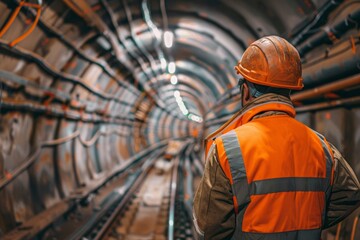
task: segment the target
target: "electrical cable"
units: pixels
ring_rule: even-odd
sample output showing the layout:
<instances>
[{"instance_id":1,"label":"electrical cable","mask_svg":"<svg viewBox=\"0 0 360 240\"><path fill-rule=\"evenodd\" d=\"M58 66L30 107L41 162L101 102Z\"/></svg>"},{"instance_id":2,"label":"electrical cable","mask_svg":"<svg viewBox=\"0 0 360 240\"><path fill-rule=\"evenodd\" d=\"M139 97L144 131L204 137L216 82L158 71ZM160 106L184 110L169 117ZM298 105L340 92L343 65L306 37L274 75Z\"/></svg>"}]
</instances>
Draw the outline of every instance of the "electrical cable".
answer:
<instances>
[{"instance_id":1,"label":"electrical cable","mask_svg":"<svg viewBox=\"0 0 360 240\"><path fill-rule=\"evenodd\" d=\"M99 129L96 133L89 141L81 139L80 131L76 129L76 131L65 137L46 141L42 142L38 148L24 161L13 171L8 173L5 178L0 179L0 190L1 190L14 180L23 172L27 169L37 160L41 153L42 148L50 147L54 147L65 143L78 138L84 147L89 147L96 143L100 136L109 136L115 134L122 137L126 137L127 136L115 130L106 132L101 132Z\"/></svg>"},{"instance_id":2,"label":"electrical cable","mask_svg":"<svg viewBox=\"0 0 360 240\"><path fill-rule=\"evenodd\" d=\"M42 1L38 0L38 4L30 3L25 2L25 0L22 0L13 12L10 18L3 28L0 32L0 38L9 30L19 13L22 7L25 6L37 9L37 13L33 22L33 23L27 31L26 31L20 36L8 44L11 48L22 41L32 33L35 28L36 27L41 15L42 7L41 5Z\"/></svg>"}]
</instances>

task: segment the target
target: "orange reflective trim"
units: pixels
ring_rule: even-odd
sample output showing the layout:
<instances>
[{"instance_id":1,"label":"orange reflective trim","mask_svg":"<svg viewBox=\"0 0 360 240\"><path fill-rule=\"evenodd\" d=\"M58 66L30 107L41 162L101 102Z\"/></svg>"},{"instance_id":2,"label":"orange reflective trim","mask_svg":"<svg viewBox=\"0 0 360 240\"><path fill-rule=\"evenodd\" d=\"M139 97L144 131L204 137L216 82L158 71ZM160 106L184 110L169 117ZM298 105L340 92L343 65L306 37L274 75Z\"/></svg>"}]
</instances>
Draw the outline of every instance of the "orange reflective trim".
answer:
<instances>
[{"instance_id":1,"label":"orange reflective trim","mask_svg":"<svg viewBox=\"0 0 360 240\"><path fill-rule=\"evenodd\" d=\"M248 183L258 180L262 180L275 178L292 177L305 177L326 178L326 163L321 143L318 137L304 125L292 118L286 115L275 115L256 119L234 130L237 134L242 152L245 165L247 172Z\"/></svg>"},{"instance_id":2,"label":"orange reflective trim","mask_svg":"<svg viewBox=\"0 0 360 240\"><path fill-rule=\"evenodd\" d=\"M245 212L243 220L242 230L245 232L272 233L299 230L305 230L321 228L322 224L322 219L325 203L325 192L281 192L271 194L251 196L251 201Z\"/></svg>"}]
</instances>

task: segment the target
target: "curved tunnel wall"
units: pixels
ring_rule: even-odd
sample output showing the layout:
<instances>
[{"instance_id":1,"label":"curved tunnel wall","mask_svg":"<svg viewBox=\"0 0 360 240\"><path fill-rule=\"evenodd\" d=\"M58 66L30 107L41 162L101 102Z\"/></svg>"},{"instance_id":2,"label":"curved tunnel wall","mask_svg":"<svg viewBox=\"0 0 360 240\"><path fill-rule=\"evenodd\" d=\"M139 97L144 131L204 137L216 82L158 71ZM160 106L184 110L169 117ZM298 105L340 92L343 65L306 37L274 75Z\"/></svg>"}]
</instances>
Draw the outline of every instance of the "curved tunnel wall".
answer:
<instances>
[{"instance_id":1,"label":"curved tunnel wall","mask_svg":"<svg viewBox=\"0 0 360 240\"><path fill-rule=\"evenodd\" d=\"M29 36L14 46L8 45L30 28L35 19L36 9L24 5L7 32L0 37L0 76L1 90L0 147L0 205L7 206L0 210L0 227L5 234L18 224L72 196L76 191L90 186L100 179L104 178L117 166L123 166L147 149L167 139L182 138L195 138L199 141L206 135L216 129L239 109L239 94L236 86L237 78L232 67L241 56L246 46L256 39L265 35L276 34L294 40L296 36L303 35L296 46L301 49L306 45L308 50L303 56L305 81L312 87L353 75L359 69L358 30L352 29L338 36L339 41L326 40L317 45L306 41L313 35L305 32L307 24L313 27L312 31L334 25L360 6L339 0L333 8L340 9L320 16L321 22L312 24L317 11L325 8L327 1L279 1L276 5L266 1L241 2L228 0L207 3L196 1L167 1L165 10L161 6L162 1L86 1L56 0L43 3L40 21ZM19 1L5 0L0 3L0 26L3 31ZM174 34L174 47L170 49L164 48L161 37L165 30L171 30ZM331 100L326 95L296 103L301 107ZM356 95L357 87L336 93L338 98ZM310 125L320 117L310 112L306 118ZM169 62L174 62L176 67L175 73L169 73ZM351 61L351 69L341 68L345 61ZM201 117L202 121L191 120L189 113ZM173 75L177 75L177 83L172 85L170 80ZM179 107L181 100L187 110L187 115ZM350 110L356 115L359 110ZM177 90L180 97L175 97Z\"/></svg>"}]
</instances>

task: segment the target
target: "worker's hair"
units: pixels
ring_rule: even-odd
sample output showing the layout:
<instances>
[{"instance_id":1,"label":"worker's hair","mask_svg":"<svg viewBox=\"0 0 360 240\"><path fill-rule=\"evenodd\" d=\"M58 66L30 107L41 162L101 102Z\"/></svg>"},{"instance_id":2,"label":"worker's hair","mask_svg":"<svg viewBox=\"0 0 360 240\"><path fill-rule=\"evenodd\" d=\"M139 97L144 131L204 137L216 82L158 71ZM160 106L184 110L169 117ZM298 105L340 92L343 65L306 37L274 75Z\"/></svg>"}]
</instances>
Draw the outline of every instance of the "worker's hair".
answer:
<instances>
[{"instance_id":1,"label":"worker's hair","mask_svg":"<svg viewBox=\"0 0 360 240\"><path fill-rule=\"evenodd\" d=\"M282 88L277 88L261 85L249 82L250 81L245 81L247 84L250 90L251 95L254 97L258 97L265 94L270 93L278 94L285 97L290 98L290 96L291 90Z\"/></svg>"}]
</instances>

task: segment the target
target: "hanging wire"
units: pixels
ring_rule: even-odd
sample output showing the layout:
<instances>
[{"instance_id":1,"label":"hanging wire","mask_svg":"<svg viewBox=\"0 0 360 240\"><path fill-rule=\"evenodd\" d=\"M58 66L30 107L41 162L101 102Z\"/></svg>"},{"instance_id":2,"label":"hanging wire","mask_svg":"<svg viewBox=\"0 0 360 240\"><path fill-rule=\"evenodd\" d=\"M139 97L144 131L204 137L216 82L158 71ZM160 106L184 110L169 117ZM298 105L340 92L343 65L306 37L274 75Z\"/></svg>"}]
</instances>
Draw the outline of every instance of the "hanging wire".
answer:
<instances>
[{"instance_id":1,"label":"hanging wire","mask_svg":"<svg viewBox=\"0 0 360 240\"><path fill-rule=\"evenodd\" d=\"M9 46L12 47L19 43L29 36L33 31L36 27L41 15L42 9L42 1L38 0L36 4L34 3L29 3L22 0L13 12L6 24L3 27L0 32L0 38L10 29L15 20L19 14L22 7L30 7L36 9L37 12L34 20L32 24L29 29L26 30L22 35L18 37L14 40L9 43Z\"/></svg>"},{"instance_id":2,"label":"hanging wire","mask_svg":"<svg viewBox=\"0 0 360 240\"><path fill-rule=\"evenodd\" d=\"M168 29L168 20L166 12L165 0L160 0L161 13L162 15L164 27L164 31Z\"/></svg>"}]
</instances>

